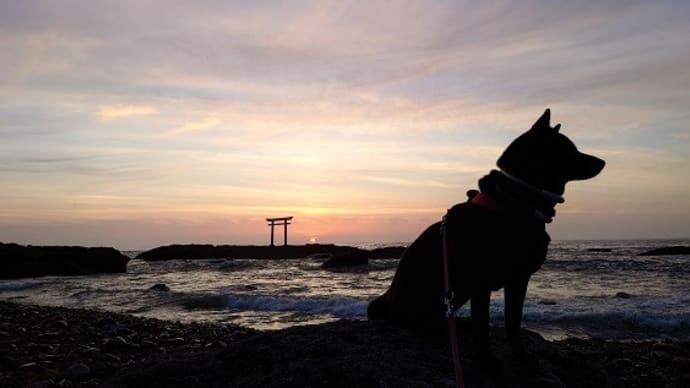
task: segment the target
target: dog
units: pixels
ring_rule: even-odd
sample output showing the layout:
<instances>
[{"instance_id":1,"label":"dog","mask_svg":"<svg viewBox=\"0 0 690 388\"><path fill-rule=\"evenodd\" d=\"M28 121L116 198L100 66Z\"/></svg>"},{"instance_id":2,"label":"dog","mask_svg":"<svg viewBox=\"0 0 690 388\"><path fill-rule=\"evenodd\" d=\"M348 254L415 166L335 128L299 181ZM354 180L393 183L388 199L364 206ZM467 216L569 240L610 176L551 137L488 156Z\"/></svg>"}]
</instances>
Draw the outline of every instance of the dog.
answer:
<instances>
[{"instance_id":1,"label":"dog","mask_svg":"<svg viewBox=\"0 0 690 388\"><path fill-rule=\"evenodd\" d=\"M433 223L404 251L389 289L369 304L367 313L369 320L389 320L399 326L414 328L429 332L436 332L446 325L446 314L444 278L444 239L447 253L448 281L453 287L453 307L457 308L470 301L471 321L481 363L489 364L489 368L500 368L500 361L489 351L489 308L491 292L504 288L505 306L505 330L509 345L518 359L536 362L535 358L524 350L520 337L523 306L529 279L545 261L550 238L544 227L555 215L555 206L563 201L566 182L593 178L604 168L605 162L597 157L580 152L569 138L559 132L560 124L551 128L548 108L528 131L516 138L505 150L497 162L498 170L494 170L479 180L479 190L468 190L468 200L451 208L446 215L443 225L446 238L442 238L442 222Z\"/></svg>"}]
</instances>

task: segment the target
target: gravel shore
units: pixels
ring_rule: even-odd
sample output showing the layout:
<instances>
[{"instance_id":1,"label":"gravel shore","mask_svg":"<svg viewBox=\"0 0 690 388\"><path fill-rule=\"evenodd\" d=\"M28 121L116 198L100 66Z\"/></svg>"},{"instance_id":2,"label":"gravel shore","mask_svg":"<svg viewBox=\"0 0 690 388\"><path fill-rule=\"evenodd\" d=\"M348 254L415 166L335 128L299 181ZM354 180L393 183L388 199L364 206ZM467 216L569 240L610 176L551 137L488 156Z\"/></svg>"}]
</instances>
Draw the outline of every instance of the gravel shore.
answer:
<instances>
[{"instance_id":1,"label":"gravel shore","mask_svg":"<svg viewBox=\"0 0 690 388\"><path fill-rule=\"evenodd\" d=\"M98 311L35 306L0 302L0 387L85 387L90 386L133 387L187 386L208 387L453 387L453 373L447 341L424 337L378 322L341 321L317 326L297 327L271 332L260 332L229 325L203 324L183 324ZM614 342L595 339L548 342L536 334L525 331L527 347L541 359L538 370L525 370L513 359L498 328L492 335L492 346L504 365L502 375L488 380L477 372L471 352L463 352L463 359L469 384L480 382L489 387L690 387L690 343L674 341ZM460 333L463 344L470 343L469 333Z\"/></svg>"},{"instance_id":2,"label":"gravel shore","mask_svg":"<svg viewBox=\"0 0 690 388\"><path fill-rule=\"evenodd\" d=\"M127 368L136 368L148 363L165 361L178 354L193 354L221 349L236 341L257 335L256 331L229 325L195 324L184 324L99 311L15 304L0 301L0 387L100 386L103 382Z\"/></svg>"}]
</instances>

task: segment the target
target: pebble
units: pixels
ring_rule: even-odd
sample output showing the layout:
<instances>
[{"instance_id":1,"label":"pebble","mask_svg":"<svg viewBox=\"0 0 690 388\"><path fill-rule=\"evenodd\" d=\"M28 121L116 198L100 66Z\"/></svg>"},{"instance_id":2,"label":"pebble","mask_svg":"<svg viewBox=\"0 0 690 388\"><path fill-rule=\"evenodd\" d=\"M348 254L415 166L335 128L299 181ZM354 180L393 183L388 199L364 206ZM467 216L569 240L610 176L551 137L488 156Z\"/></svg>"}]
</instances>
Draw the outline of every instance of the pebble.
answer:
<instances>
[{"instance_id":1,"label":"pebble","mask_svg":"<svg viewBox=\"0 0 690 388\"><path fill-rule=\"evenodd\" d=\"M105 353L104 357L105 357L106 360L113 362L119 363L121 360L119 357L110 353Z\"/></svg>"},{"instance_id":2,"label":"pebble","mask_svg":"<svg viewBox=\"0 0 690 388\"><path fill-rule=\"evenodd\" d=\"M170 289L166 284L162 283L158 283L150 287L149 290L164 292L169 292L170 290Z\"/></svg>"},{"instance_id":3,"label":"pebble","mask_svg":"<svg viewBox=\"0 0 690 388\"><path fill-rule=\"evenodd\" d=\"M78 381L82 381L88 379L91 374L91 370L86 364L79 362L75 362L68 367L65 371L65 377L71 380Z\"/></svg>"},{"instance_id":4,"label":"pebble","mask_svg":"<svg viewBox=\"0 0 690 388\"><path fill-rule=\"evenodd\" d=\"M131 345L121 336L117 336L106 340L103 345L103 349L109 352L113 351L116 352L125 352L131 349Z\"/></svg>"},{"instance_id":5,"label":"pebble","mask_svg":"<svg viewBox=\"0 0 690 388\"><path fill-rule=\"evenodd\" d=\"M24 388L51 388L56 386L54 380L50 379L46 380L41 380L30 383L24 386Z\"/></svg>"}]
</instances>

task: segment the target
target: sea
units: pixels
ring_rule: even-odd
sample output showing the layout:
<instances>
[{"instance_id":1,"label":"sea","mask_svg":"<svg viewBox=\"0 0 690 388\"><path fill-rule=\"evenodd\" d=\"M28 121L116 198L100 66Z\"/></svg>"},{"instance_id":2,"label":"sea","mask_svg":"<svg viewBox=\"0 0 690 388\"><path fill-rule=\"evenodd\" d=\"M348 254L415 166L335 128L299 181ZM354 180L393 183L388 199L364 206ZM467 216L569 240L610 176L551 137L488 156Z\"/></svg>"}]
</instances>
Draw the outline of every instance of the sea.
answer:
<instances>
[{"instance_id":1,"label":"sea","mask_svg":"<svg viewBox=\"0 0 690 388\"><path fill-rule=\"evenodd\" d=\"M133 258L129 263L127 273L90 276L47 277L0 281L0 299L30 304L94 309L181 322L197 321L235 324L262 330L275 330L300 325L317 324L341 319L365 320L368 303L387 289L397 268L398 259L377 259L362 267L337 271L322 269L324 258L282 259L241 259L221 257L202 260L179 260L152 262L134 259L139 252L122 252ZM640 256L642 252L655 248L676 245L690 245L690 239L669 240L555 241L551 243L547 261L531 279L524 308L523 327L537 332L552 341L570 337L624 340L665 339L690 340L690 255ZM500 325L503 319L503 294L499 291L492 294L491 319L493 324ZM367 249L402 244L356 244ZM460 316L470 316L466 305L459 312Z\"/></svg>"}]
</instances>

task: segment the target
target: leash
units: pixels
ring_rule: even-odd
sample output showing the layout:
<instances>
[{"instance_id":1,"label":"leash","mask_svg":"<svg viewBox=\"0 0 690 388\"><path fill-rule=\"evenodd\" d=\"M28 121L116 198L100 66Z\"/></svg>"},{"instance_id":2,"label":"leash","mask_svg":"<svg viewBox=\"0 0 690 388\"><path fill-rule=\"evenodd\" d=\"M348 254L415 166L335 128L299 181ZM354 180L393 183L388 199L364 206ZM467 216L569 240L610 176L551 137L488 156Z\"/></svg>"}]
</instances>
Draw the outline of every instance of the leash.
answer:
<instances>
[{"instance_id":1,"label":"leash","mask_svg":"<svg viewBox=\"0 0 690 388\"><path fill-rule=\"evenodd\" d=\"M443 266L444 274L445 294L444 302L446 306L446 316L448 324L455 375L456 383L456 388L465 388L461 359L459 340L455 318L455 314L457 309L454 305L455 296L452 283L447 241L446 224L448 213L442 219L440 230L442 238L442 246Z\"/></svg>"}]
</instances>

